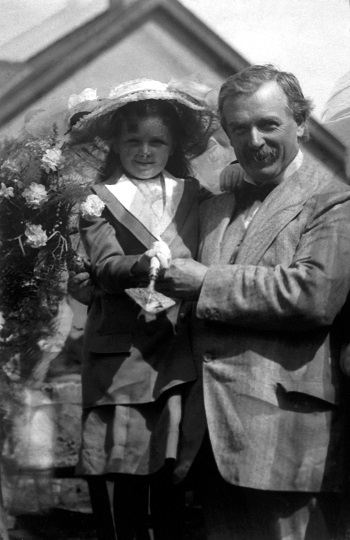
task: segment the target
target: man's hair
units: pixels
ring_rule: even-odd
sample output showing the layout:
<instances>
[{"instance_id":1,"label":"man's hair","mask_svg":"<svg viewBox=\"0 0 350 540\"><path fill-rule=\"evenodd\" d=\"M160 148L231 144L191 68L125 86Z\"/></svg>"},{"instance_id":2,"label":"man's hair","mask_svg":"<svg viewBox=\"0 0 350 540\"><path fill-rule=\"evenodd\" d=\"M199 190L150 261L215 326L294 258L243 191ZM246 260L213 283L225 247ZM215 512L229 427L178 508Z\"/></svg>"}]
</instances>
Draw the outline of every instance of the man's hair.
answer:
<instances>
[{"instance_id":1,"label":"man's hair","mask_svg":"<svg viewBox=\"0 0 350 540\"><path fill-rule=\"evenodd\" d=\"M236 74L229 77L222 85L219 93L218 104L222 126L225 127L225 120L223 114L223 107L225 100L229 97L236 97L244 95L250 96L257 91L260 86L268 82L275 81L281 88L284 92L287 98L289 107L295 121L299 125L305 122L305 132L301 140L308 140L308 131L307 122L313 107L312 101L304 96L297 78L290 72L281 71L271 64L264 65L254 65L246 68Z\"/></svg>"}]
</instances>

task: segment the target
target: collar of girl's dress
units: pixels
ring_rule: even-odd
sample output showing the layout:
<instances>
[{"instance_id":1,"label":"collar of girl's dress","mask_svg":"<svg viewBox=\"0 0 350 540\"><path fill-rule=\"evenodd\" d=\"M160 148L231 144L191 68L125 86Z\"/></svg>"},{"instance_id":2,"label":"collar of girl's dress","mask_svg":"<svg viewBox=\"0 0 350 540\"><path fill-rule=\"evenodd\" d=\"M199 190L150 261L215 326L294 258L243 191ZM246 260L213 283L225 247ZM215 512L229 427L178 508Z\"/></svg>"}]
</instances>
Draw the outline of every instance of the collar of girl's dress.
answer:
<instances>
[{"instance_id":1,"label":"collar of girl's dress","mask_svg":"<svg viewBox=\"0 0 350 540\"><path fill-rule=\"evenodd\" d=\"M104 183L107 184L115 184L123 175L131 181L142 182L146 182L149 180L154 180L158 179L162 181L163 180L164 182L164 176L162 172L155 176L148 179L144 179L138 178L129 174L127 171L122 168L118 168L113 174L106 179Z\"/></svg>"}]
</instances>

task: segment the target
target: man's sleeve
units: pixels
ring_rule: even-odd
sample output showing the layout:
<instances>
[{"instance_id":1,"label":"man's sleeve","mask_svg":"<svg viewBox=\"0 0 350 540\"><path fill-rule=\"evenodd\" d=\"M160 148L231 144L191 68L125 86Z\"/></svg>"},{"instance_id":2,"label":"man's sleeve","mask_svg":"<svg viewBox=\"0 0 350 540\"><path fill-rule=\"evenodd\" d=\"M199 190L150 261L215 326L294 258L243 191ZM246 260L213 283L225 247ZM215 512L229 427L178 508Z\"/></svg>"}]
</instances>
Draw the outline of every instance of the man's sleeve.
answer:
<instances>
[{"instance_id":1,"label":"man's sleeve","mask_svg":"<svg viewBox=\"0 0 350 540\"><path fill-rule=\"evenodd\" d=\"M202 319L212 320L257 329L279 329L292 332L330 325L345 303L350 287L350 197L349 192L323 194L316 196L315 206L304 227L291 264L287 267L277 261L275 266L233 265L212 266L208 269L197 306L197 316Z\"/></svg>"}]
</instances>

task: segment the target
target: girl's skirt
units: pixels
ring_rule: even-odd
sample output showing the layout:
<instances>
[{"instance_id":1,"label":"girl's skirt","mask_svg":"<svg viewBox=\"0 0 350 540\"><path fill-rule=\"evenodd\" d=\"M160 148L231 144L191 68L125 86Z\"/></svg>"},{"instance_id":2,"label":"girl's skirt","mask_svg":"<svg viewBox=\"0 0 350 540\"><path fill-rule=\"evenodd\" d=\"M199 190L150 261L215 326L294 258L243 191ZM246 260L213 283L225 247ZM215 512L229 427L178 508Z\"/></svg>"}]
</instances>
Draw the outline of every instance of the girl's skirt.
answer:
<instances>
[{"instance_id":1,"label":"girl's skirt","mask_svg":"<svg viewBox=\"0 0 350 540\"><path fill-rule=\"evenodd\" d=\"M77 468L77 475L98 475L114 473L145 475L154 473L164 465L166 459L177 459L182 405L181 385L167 391L154 402L134 405L102 405L83 410L82 423L82 441L79 462Z\"/></svg>"}]
</instances>

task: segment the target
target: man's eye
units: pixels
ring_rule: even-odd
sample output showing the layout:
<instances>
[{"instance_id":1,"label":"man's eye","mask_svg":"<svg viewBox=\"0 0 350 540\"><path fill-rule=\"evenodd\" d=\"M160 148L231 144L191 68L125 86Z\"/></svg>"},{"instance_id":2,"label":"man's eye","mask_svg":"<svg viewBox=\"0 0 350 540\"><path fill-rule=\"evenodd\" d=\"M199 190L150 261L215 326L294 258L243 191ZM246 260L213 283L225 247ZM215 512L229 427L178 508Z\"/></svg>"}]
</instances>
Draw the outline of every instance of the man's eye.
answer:
<instances>
[{"instance_id":1,"label":"man's eye","mask_svg":"<svg viewBox=\"0 0 350 540\"><path fill-rule=\"evenodd\" d=\"M263 122L259 127L261 130L266 131L271 131L275 130L278 126L279 125L275 122Z\"/></svg>"}]
</instances>

